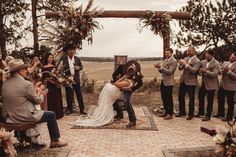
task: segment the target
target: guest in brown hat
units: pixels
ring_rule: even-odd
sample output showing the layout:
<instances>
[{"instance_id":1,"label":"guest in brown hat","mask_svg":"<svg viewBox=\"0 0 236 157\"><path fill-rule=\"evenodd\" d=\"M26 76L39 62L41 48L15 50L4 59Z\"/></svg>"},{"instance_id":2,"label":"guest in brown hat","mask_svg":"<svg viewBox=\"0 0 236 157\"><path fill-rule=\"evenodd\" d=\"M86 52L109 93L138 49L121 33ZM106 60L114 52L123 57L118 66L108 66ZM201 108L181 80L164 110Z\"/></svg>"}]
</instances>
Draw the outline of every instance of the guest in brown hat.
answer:
<instances>
[{"instance_id":1,"label":"guest in brown hat","mask_svg":"<svg viewBox=\"0 0 236 157\"><path fill-rule=\"evenodd\" d=\"M34 123L47 122L47 124L51 141L50 148L59 147L63 147L68 145L66 143L59 141L60 135L55 113L51 111L47 111L37 110L34 105L42 103L43 97L47 94L43 90L43 86L38 83L35 87L31 82L24 79L27 75L27 69L30 65L24 63L21 59L16 59L9 62L9 67L12 77L7 80L3 83L2 90L2 96L3 102L2 111L3 117L7 123Z\"/></svg>"}]
</instances>

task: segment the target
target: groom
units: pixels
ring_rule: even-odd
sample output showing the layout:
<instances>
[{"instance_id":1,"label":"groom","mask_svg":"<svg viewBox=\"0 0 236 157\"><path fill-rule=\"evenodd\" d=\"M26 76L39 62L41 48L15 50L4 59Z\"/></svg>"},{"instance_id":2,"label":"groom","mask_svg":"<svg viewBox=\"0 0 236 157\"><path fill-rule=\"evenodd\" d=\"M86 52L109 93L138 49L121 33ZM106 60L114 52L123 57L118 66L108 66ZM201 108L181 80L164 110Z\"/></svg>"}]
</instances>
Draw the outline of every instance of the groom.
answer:
<instances>
[{"instance_id":1,"label":"groom","mask_svg":"<svg viewBox=\"0 0 236 157\"><path fill-rule=\"evenodd\" d=\"M135 126L136 124L136 118L135 113L131 104L130 101L131 96L134 91L142 86L142 77L140 64L136 61L134 60L130 60L124 65L120 65L117 69L113 74L112 76L114 82L124 75L125 74L129 74L127 75L133 76L134 86L129 89L125 90L123 90L124 96L124 103L128 112L129 120L130 121L128 125L126 125L127 128L131 128ZM117 119L123 119L123 112L117 101L113 104L114 108L114 109L117 113L118 114L114 117ZM133 68L133 71L127 69L132 69L131 66L136 68Z\"/></svg>"}]
</instances>

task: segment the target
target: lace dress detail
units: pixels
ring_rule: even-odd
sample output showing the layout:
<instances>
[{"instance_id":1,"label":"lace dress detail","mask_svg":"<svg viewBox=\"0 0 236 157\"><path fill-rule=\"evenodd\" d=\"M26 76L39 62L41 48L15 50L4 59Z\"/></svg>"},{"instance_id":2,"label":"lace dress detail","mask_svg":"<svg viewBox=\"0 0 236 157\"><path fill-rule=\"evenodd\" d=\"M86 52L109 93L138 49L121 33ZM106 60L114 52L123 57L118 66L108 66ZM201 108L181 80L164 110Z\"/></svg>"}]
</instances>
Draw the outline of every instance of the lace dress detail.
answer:
<instances>
[{"instance_id":1,"label":"lace dress detail","mask_svg":"<svg viewBox=\"0 0 236 157\"><path fill-rule=\"evenodd\" d=\"M115 112L113 109L113 104L115 101L116 100L121 97L122 93L116 86L111 84L112 83L106 83L101 92L98 101L98 107L96 107L93 113L87 117L81 117L80 115L79 119L74 122L71 123L71 125L78 126L102 126L107 124L113 122L114 116L115 116Z\"/></svg>"}]
</instances>

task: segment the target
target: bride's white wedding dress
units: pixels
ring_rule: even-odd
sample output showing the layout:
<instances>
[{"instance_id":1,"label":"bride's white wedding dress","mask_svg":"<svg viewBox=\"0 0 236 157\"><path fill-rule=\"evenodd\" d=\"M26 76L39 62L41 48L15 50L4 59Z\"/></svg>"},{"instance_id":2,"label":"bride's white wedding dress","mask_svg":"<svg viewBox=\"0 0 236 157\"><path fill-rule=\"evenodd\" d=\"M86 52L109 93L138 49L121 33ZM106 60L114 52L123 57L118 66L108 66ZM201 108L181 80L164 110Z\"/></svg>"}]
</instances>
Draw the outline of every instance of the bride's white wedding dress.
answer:
<instances>
[{"instance_id":1,"label":"bride's white wedding dress","mask_svg":"<svg viewBox=\"0 0 236 157\"><path fill-rule=\"evenodd\" d=\"M102 126L107 124L113 122L115 114L115 112L113 108L113 104L117 99L121 97L122 93L119 88L118 88L114 85L110 83L106 83L101 92L99 96L98 105L95 109L93 113L87 117L84 117L80 116L79 119L74 122L71 123L71 125L78 126Z\"/></svg>"}]
</instances>

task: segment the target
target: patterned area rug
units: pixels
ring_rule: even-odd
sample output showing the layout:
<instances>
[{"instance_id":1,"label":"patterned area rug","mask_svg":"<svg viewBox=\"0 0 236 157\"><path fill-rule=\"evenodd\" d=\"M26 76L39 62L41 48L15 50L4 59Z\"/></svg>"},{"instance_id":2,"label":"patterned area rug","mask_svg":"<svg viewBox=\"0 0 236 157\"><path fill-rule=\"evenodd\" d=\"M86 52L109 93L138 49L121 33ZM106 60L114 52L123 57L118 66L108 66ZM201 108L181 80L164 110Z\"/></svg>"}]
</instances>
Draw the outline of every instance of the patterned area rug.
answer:
<instances>
[{"instance_id":1,"label":"patterned area rug","mask_svg":"<svg viewBox=\"0 0 236 157\"><path fill-rule=\"evenodd\" d=\"M134 107L134 110L137 118L136 125L136 126L130 129L134 130L151 130L158 131L157 127L154 120L153 115L151 114L146 106L136 106L138 107ZM97 127L90 127L74 126L70 129L126 129L131 130L128 128L126 128L126 126L129 122L128 117L128 115L126 111L124 111L124 119L117 121L119 120L116 120L112 123L103 126ZM92 113L95 107L91 107L88 113ZM74 113L73 115L79 115L75 113Z\"/></svg>"}]
</instances>

